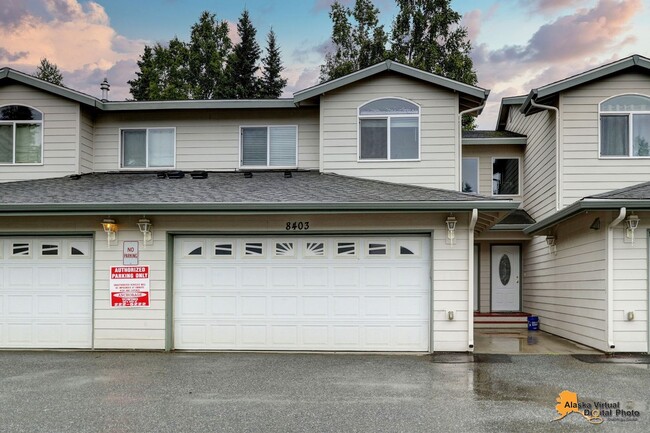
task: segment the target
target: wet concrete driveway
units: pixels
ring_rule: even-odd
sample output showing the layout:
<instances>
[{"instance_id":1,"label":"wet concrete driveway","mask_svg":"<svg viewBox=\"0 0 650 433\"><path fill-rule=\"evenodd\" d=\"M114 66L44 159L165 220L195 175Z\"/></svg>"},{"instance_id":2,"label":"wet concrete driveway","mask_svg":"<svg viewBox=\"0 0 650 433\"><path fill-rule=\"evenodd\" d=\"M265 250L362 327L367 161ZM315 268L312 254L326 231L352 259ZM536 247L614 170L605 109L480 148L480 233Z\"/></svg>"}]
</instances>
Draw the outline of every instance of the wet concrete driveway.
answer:
<instances>
[{"instance_id":1,"label":"wet concrete driveway","mask_svg":"<svg viewBox=\"0 0 650 433\"><path fill-rule=\"evenodd\" d=\"M630 363L589 363L564 355L477 355L476 359L466 355L417 356L409 355L247 354L62 352L0 352L0 432L161 432L536 432L545 431L572 432L603 431L646 432L650 430L650 364ZM619 402L621 409L639 411L638 421L619 421L605 418L602 425L591 425L579 413L572 413L562 420L554 422L556 398L563 389L577 392L579 402Z\"/></svg>"}]
</instances>

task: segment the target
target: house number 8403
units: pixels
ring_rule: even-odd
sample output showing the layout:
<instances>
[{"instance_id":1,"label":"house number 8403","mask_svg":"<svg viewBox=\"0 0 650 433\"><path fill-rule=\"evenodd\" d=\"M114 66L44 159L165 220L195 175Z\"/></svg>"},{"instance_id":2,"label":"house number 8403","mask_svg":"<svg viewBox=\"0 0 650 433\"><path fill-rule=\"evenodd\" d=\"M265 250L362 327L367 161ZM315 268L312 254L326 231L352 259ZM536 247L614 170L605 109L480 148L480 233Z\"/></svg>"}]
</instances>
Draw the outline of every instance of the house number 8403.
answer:
<instances>
[{"instance_id":1,"label":"house number 8403","mask_svg":"<svg viewBox=\"0 0 650 433\"><path fill-rule=\"evenodd\" d=\"M291 222L287 222L285 228L285 230L290 231L297 231L308 230L309 228L309 222L307 221L295 221Z\"/></svg>"}]
</instances>

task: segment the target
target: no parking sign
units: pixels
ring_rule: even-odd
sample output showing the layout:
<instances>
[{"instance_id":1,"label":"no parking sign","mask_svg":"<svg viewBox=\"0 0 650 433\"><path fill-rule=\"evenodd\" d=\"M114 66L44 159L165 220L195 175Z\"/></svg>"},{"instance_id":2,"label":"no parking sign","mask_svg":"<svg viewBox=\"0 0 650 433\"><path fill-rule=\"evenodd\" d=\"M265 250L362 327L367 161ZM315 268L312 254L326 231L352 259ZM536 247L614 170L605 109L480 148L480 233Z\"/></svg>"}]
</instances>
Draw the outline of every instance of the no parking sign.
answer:
<instances>
[{"instance_id":1,"label":"no parking sign","mask_svg":"<svg viewBox=\"0 0 650 433\"><path fill-rule=\"evenodd\" d=\"M146 307L150 306L150 291L149 266L117 266L111 267L110 278L110 289L111 307Z\"/></svg>"}]
</instances>

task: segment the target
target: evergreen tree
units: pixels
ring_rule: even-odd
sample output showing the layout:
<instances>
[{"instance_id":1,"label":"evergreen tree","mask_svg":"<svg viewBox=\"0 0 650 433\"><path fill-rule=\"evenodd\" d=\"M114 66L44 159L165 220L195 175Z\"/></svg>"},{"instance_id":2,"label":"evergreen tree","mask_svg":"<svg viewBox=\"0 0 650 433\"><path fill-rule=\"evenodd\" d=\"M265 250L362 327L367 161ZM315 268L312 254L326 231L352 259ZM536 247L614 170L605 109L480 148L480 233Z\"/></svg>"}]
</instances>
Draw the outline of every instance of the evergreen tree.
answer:
<instances>
[{"instance_id":1,"label":"evergreen tree","mask_svg":"<svg viewBox=\"0 0 650 433\"><path fill-rule=\"evenodd\" d=\"M63 76L57 65L48 61L47 58L42 58L33 76L40 79L51 83L57 85L63 86Z\"/></svg>"},{"instance_id":2,"label":"evergreen tree","mask_svg":"<svg viewBox=\"0 0 650 433\"><path fill-rule=\"evenodd\" d=\"M386 50L387 36L382 26L378 26L379 16L379 11L370 0L356 0L353 10L344 6L337 1L333 3L329 14L333 24L332 39L336 51L326 54L325 64L321 66L321 81L331 80L370 66L386 59Z\"/></svg>"},{"instance_id":3,"label":"evergreen tree","mask_svg":"<svg viewBox=\"0 0 650 433\"><path fill-rule=\"evenodd\" d=\"M157 44L154 49L154 54L156 67L159 72L159 80L152 93L152 99L157 100L179 100L190 99L191 86L188 80L188 75L189 51L187 45L175 36L169 43L167 47Z\"/></svg>"},{"instance_id":4,"label":"evergreen tree","mask_svg":"<svg viewBox=\"0 0 650 433\"><path fill-rule=\"evenodd\" d=\"M461 82L472 85L477 84L477 76L470 56L471 44L467 37L467 28L460 26L461 15L451 8L451 0L395 0L399 9L398 13L393 22L392 35L391 57L398 62ZM474 129L474 116L465 115L463 119L463 129Z\"/></svg>"},{"instance_id":5,"label":"evergreen tree","mask_svg":"<svg viewBox=\"0 0 650 433\"><path fill-rule=\"evenodd\" d=\"M233 52L229 59L227 68L229 81L230 92L229 97L237 99L247 99L256 98L259 94L259 80L256 74L259 68L258 63L260 59L261 50L255 39L257 31L252 24L247 10L245 9L242 13L237 25L238 34L240 38L240 42L235 45Z\"/></svg>"},{"instance_id":6,"label":"evergreen tree","mask_svg":"<svg viewBox=\"0 0 650 433\"><path fill-rule=\"evenodd\" d=\"M140 71L136 71L136 79L127 81L130 87L130 92L134 100L139 101L148 100L152 100L151 93L152 86L157 85L158 77L158 71L156 70L152 47L145 45L143 53L137 63Z\"/></svg>"},{"instance_id":7,"label":"evergreen tree","mask_svg":"<svg viewBox=\"0 0 650 433\"><path fill-rule=\"evenodd\" d=\"M284 68L281 61L280 50L277 44L276 39L275 32L271 29L268 35L267 40L266 57L262 59L263 68L262 73L262 78L260 82L260 89L259 98L277 98L281 95L283 90L287 83L287 79L281 77L281 73Z\"/></svg>"},{"instance_id":8,"label":"evergreen tree","mask_svg":"<svg viewBox=\"0 0 650 433\"><path fill-rule=\"evenodd\" d=\"M226 21L217 22L215 15L205 11L200 15L199 22L192 26L191 38L189 46L189 73L188 80L191 87L191 98L196 99L221 99L226 97L228 93L226 86L226 63L232 49L232 43L228 35L228 25Z\"/></svg>"}]
</instances>

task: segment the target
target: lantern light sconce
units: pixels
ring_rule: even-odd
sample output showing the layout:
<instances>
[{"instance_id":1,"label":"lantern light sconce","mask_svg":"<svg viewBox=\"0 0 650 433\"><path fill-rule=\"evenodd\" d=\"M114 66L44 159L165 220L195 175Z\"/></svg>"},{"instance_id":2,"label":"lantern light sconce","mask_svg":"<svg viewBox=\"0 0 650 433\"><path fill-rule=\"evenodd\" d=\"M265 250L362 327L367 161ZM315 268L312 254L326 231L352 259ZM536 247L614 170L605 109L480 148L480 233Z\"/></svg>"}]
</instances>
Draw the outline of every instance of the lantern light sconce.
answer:
<instances>
[{"instance_id":1,"label":"lantern light sconce","mask_svg":"<svg viewBox=\"0 0 650 433\"><path fill-rule=\"evenodd\" d=\"M549 248L549 252L553 254L555 254L557 250L556 249L556 237L552 235L548 235L547 237L546 235L546 242Z\"/></svg>"},{"instance_id":2,"label":"lantern light sconce","mask_svg":"<svg viewBox=\"0 0 650 433\"><path fill-rule=\"evenodd\" d=\"M109 218L104 218L101 223L104 231L107 236L107 246L110 247L112 243L116 240L117 226L115 219Z\"/></svg>"},{"instance_id":3,"label":"lantern light sconce","mask_svg":"<svg viewBox=\"0 0 650 433\"><path fill-rule=\"evenodd\" d=\"M447 234L447 238L449 242L450 246L455 244L455 232L457 221L455 217L454 216L450 216L446 218Z\"/></svg>"},{"instance_id":4,"label":"lantern light sconce","mask_svg":"<svg viewBox=\"0 0 650 433\"><path fill-rule=\"evenodd\" d=\"M632 245L634 242L634 233L638 226L640 221L639 217L636 215L632 214L627 217L625 221L626 225L626 238L631 240Z\"/></svg>"},{"instance_id":5,"label":"lantern light sconce","mask_svg":"<svg viewBox=\"0 0 650 433\"><path fill-rule=\"evenodd\" d=\"M145 246L152 241L152 224L150 220L146 218L142 218L138 220L137 225L140 231L143 235L143 245Z\"/></svg>"}]
</instances>

